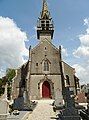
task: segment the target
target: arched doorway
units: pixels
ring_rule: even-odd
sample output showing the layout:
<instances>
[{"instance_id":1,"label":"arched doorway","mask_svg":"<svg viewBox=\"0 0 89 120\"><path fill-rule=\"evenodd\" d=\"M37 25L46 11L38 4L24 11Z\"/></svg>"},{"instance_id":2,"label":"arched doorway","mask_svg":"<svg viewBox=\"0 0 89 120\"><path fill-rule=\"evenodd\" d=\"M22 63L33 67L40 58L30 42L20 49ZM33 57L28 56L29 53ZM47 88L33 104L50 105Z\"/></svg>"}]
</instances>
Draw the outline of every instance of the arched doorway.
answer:
<instances>
[{"instance_id":1,"label":"arched doorway","mask_svg":"<svg viewBox=\"0 0 89 120\"><path fill-rule=\"evenodd\" d=\"M50 85L48 81L44 81L42 85L42 97L45 98L49 98L51 94L50 93Z\"/></svg>"}]
</instances>

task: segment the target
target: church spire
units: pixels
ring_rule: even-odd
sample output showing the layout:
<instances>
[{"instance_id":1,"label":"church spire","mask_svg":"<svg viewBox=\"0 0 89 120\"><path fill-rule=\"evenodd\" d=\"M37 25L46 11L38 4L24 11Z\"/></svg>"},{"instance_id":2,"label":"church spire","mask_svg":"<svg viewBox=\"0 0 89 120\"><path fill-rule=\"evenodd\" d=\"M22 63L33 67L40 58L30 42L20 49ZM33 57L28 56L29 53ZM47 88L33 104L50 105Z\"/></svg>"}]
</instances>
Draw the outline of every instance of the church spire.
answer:
<instances>
[{"instance_id":1,"label":"church spire","mask_svg":"<svg viewBox=\"0 0 89 120\"><path fill-rule=\"evenodd\" d=\"M48 9L47 2L46 0L43 0L43 5L41 15L37 23L37 38L41 40L44 38L47 38L47 40L49 35L49 40L50 42L53 37L54 29L54 27L53 22L51 17L50 19L50 13Z\"/></svg>"},{"instance_id":2,"label":"church spire","mask_svg":"<svg viewBox=\"0 0 89 120\"><path fill-rule=\"evenodd\" d=\"M50 14L48 10L47 1L45 0L43 2L42 12L41 13L41 18L45 18L45 15L48 19L49 18L49 14Z\"/></svg>"}]
</instances>

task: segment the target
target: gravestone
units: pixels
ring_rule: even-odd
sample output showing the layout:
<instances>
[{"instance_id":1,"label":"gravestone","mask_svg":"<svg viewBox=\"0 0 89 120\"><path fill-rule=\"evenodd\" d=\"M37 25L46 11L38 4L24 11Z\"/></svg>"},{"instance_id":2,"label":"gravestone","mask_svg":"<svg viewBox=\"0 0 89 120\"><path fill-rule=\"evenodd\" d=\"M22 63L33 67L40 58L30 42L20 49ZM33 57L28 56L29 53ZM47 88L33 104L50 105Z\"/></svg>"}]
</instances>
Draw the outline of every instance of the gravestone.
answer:
<instances>
[{"instance_id":1,"label":"gravestone","mask_svg":"<svg viewBox=\"0 0 89 120\"><path fill-rule=\"evenodd\" d=\"M13 109L22 110L23 110L24 106L24 98L23 97L19 97L15 99L14 100Z\"/></svg>"},{"instance_id":2,"label":"gravestone","mask_svg":"<svg viewBox=\"0 0 89 120\"><path fill-rule=\"evenodd\" d=\"M5 90L5 91L0 100L0 120L7 120L7 117L9 113L9 101L7 99L7 85L6 83Z\"/></svg>"},{"instance_id":3,"label":"gravestone","mask_svg":"<svg viewBox=\"0 0 89 120\"><path fill-rule=\"evenodd\" d=\"M22 97L17 97L19 98L14 99L13 109L22 110L31 110L29 102L28 97L27 91L25 91L24 90L23 95Z\"/></svg>"},{"instance_id":4,"label":"gravestone","mask_svg":"<svg viewBox=\"0 0 89 120\"><path fill-rule=\"evenodd\" d=\"M25 90L23 94L24 102L26 104L28 104L29 103L28 94L26 90Z\"/></svg>"},{"instance_id":5,"label":"gravestone","mask_svg":"<svg viewBox=\"0 0 89 120\"><path fill-rule=\"evenodd\" d=\"M8 110L8 106L9 106L7 101L0 101L0 120L6 120L7 118L8 113L9 115Z\"/></svg>"}]
</instances>

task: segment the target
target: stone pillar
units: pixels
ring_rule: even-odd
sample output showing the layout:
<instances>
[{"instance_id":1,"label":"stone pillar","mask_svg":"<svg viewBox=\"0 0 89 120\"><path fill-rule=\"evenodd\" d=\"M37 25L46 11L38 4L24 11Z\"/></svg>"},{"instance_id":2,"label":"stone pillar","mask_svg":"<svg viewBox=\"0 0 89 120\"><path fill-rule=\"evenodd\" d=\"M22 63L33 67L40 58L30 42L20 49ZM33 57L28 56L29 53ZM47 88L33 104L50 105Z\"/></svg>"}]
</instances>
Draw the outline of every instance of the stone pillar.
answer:
<instances>
[{"instance_id":1,"label":"stone pillar","mask_svg":"<svg viewBox=\"0 0 89 120\"><path fill-rule=\"evenodd\" d=\"M9 101L7 99L7 85L6 83L5 90L5 91L1 98L0 103L0 120L7 120L7 116L9 113Z\"/></svg>"}]
</instances>

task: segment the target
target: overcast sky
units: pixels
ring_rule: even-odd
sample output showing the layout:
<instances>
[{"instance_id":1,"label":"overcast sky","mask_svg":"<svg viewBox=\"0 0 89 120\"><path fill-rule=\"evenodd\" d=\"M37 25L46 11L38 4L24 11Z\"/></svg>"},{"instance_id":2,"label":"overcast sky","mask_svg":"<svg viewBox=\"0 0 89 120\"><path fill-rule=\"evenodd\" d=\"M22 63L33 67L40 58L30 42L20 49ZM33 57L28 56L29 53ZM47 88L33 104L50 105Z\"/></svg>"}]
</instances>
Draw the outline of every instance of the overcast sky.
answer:
<instances>
[{"instance_id":1,"label":"overcast sky","mask_svg":"<svg viewBox=\"0 0 89 120\"><path fill-rule=\"evenodd\" d=\"M54 21L55 30L54 37L52 41L54 45L58 48L60 44L62 46L63 60L76 69L76 74L80 79L81 84L88 83L89 83L89 0L47 0L49 10ZM39 40L37 40L36 33L36 26L37 20L40 15L41 9L42 11L42 6L43 0L0 0L0 77L4 75L7 68L17 68L25 62L28 55L28 49L31 44L33 47L38 44Z\"/></svg>"}]
</instances>

